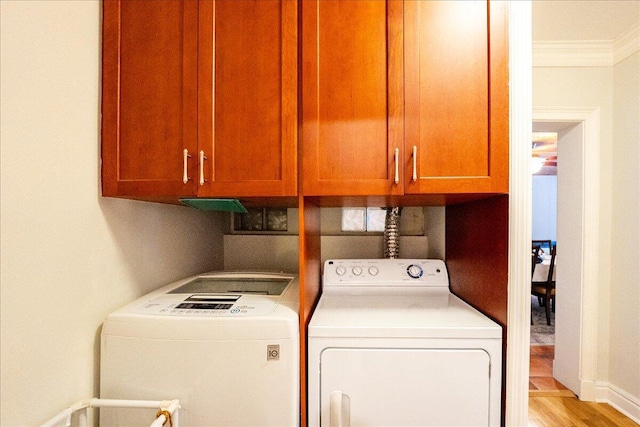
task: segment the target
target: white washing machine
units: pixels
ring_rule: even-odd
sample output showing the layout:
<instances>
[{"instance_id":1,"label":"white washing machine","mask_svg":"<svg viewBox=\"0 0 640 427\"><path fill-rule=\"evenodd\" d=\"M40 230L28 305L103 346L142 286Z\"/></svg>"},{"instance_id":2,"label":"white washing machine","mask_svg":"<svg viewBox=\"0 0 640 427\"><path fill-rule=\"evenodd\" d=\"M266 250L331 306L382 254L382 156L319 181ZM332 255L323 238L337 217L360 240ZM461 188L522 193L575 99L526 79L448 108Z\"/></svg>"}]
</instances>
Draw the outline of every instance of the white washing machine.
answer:
<instances>
[{"instance_id":1,"label":"white washing machine","mask_svg":"<svg viewBox=\"0 0 640 427\"><path fill-rule=\"evenodd\" d=\"M379 259L361 260L327 260L324 265L322 295L308 326L308 413L310 426L500 426L501 413L502 332L501 327L450 292L446 264L440 260Z\"/></svg>"},{"instance_id":2,"label":"white washing machine","mask_svg":"<svg viewBox=\"0 0 640 427\"><path fill-rule=\"evenodd\" d=\"M298 278L292 274L215 272L185 279L166 286L139 299L108 316L104 323L101 339L100 397L110 399L134 399L151 400L180 399L180 424L186 426L299 426L299 361ZM132 409L102 409L100 426L149 425L155 418L155 411Z\"/></svg>"}]
</instances>

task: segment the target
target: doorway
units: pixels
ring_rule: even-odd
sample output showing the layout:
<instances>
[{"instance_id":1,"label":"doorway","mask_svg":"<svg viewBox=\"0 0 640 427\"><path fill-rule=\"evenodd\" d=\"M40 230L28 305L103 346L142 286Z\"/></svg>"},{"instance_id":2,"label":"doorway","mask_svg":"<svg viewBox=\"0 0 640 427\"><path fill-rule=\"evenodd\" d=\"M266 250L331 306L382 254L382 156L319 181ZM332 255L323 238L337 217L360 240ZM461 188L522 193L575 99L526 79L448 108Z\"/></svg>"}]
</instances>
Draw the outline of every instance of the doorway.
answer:
<instances>
[{"instance_id":1,"label":"doorway","mask_svg":"<svg viewBox=\"0 0 640 427\"><path fill-rule=\"evenodd\" d=\"M558 132L558 157L563 166L558 169L558 248L555 350L553 365L553 377L565 385L583 400L595 400L598 269L597 244L598 240L598 214L599 172L598 163L599 141L599 109L559 109L539 110L533 109L533 131Z\"/></svg>"}]
</instances>

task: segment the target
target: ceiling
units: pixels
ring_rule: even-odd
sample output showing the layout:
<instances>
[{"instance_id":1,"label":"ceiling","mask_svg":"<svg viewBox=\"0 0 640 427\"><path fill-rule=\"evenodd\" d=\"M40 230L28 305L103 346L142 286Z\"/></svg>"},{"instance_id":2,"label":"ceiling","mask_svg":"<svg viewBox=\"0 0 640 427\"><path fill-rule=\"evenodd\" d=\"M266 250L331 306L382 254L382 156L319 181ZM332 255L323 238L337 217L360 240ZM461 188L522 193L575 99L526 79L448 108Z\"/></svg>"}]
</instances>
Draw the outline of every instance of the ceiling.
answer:
<instances>
[{"instance_id":1,"label":"ceiling","mask_svg":"<svg viewBox=\"0 0 640 427\"><path fill-rule=\"evenodd\" d=\"M532 35L533 41L546 41L613 40L640 23L640 0L625 1L621 0L589 1L563 0L532 0Z\"/></svg>"},{"instance_id":2,"label":"ceiling","mask_svg":"<svg viewBox=\"0 0 640 427\"><path fill-rule=\"evenodd\" d=\"M557 175L557 132L534 132L532 136L532 174L537 175Z\"/></svg>"}]
</instances>

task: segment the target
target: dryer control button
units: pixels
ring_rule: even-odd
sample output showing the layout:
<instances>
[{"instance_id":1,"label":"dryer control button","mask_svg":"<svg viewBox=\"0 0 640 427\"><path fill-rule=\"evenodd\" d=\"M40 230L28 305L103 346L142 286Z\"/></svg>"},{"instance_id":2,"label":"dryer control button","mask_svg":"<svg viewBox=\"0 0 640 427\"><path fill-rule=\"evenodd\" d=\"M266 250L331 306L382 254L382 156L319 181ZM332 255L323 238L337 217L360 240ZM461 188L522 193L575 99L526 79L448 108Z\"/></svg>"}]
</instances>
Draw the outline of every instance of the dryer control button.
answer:
<instances>
[{"instance_id":1,"label":"dryer control button","mask_svg":"<svg viewBox=\"0 0 640 427\"><path fill-rule=\"evenodd\" d=\"M372 266L368 268L368 271L371 276L376 276L379 272L378 268L374 266Z\"/></svg>"},{"instance_id":2,"label":"dryer control button","mask_svg":"<svg viewBox=\"0 0 640 427\"><path fill-rule=\"evenodd\" d=\"M346 268L342 266L338 266L335 271L337 275L341 276L345 274L346 272Z\"/></svg>"},{"instance_id":3,"label":"dryer control button","mask_svg":"<svg viewBox=\"0 0 640 427\"><path fill-rule=\"evenodd\" d=\"M358 266L354 266L356 267L352 267L352 273L357 276L361 275L362 273L362 268Z\"/></svg>"},{"instance_id":4,"label":"dryer control button","mask_svg":"<svg viewBox=\"0 0 640 427\"><path fill-rule=\"evenodd\" d=\"M416 279L420 278L423 274L423 270L421 266L416 264L412 264L407 267L407 272L410 277Z\"/></svg>"}]
</instances>

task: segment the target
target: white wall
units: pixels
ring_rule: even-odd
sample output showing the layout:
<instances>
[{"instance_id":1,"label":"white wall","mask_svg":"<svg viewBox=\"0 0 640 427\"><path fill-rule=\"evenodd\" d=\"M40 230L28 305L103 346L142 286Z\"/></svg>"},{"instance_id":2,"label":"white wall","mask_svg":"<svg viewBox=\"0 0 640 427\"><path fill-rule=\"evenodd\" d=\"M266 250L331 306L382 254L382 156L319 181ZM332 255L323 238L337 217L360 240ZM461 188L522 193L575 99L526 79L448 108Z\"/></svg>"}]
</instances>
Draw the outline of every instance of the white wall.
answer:
<instances>
[{"instance_id":1,"label":"white wall","mask_svg":"<svg viewBox=\"0 0 640 427\"><path fill-rule=\"evenodd\" d=\"M180 277L222 266L222 254L214 251L222 247L221 218L218 214L198 212L185 207L101 198L99 194L100 4L98 0L78 1L1 1L1 305L1 392L0 425L38 425L78 399L96 396L98 389L99 337L101 322L108 313L136 297Z\"/></svg>"},{"instance_id":2,"label":"white wall","mask_svg":"<svg viewBox=\"0 0 640 427\"><path fill-rule=\"evenodd\" d=\"M612 192L612 229L611 238L612 250L611 273L611 285L610 341L611 355L609 365L609 383L618 391L625 391L635 398L636 404L640 406L640 52L635 54L614 66L614 132ZM640 407L636 415L640 418Z\"/></svg>"},{"instance_id":3,"label":"white wall","mask_svg":"<svg viewBox=\"0 0 640 427\"><path fill-rule=\"evenodd\" d=\"M556 240L557 226L557 175L532 175L532 239L537 240Z\"/></svg>"}]
</instances>

